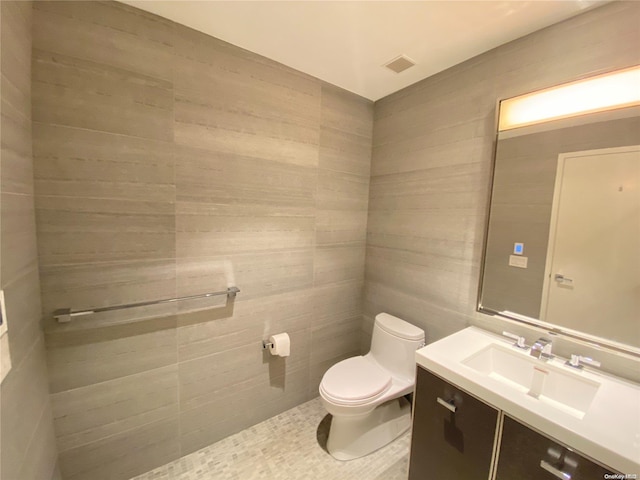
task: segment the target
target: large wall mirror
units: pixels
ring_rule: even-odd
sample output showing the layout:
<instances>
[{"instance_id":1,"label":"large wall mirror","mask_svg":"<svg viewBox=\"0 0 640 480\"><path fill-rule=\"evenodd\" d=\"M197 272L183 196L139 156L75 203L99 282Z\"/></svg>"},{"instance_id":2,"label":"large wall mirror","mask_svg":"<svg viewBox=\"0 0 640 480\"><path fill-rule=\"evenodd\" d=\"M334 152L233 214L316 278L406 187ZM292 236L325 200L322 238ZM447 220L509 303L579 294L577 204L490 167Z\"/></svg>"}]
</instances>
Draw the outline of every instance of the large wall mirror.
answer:
<instances>
[{"instance_id":1,"label":"large wall mirror","mask_svg":"<svg viewBox=\"0 0 640 480\"><path fill-rule=\"evenodd\" d=\"M505 129L498 131L491 202L478 309L482 312L506 317L640 356L640 105L635 104Z\"/></svg>"}]
</instances>

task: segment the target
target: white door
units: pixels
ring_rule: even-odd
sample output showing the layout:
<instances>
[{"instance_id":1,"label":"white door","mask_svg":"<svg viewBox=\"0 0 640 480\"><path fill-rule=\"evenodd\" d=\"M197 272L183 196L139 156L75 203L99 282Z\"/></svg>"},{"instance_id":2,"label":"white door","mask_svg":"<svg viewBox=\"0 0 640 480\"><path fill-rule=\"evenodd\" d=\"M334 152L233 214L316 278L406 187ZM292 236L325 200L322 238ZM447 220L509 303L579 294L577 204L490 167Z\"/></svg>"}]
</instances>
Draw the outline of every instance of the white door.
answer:
<instances>
[{"instance_id":1,"label":"white door","mask_svg":"<svg viewBox=\"0 0 640 480\"><path fill-rule=\"evenodd\" d=\"M622 343L640 345L640 146L584 152L562 154L559 159L554 198L545 283L542 307L543 320L594 335L602 336Z\"/></svg>"}]
</instances>

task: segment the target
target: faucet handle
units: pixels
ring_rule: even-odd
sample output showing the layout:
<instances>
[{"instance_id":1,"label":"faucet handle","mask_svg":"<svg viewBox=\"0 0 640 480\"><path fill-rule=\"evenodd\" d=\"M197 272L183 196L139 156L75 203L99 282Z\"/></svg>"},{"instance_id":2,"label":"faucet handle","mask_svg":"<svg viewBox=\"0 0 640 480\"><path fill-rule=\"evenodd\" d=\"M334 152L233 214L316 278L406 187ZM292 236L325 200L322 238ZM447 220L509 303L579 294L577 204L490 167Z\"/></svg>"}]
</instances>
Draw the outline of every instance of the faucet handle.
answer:
<instances>
[{"instance_id":1,"label":"faucet handle","mask_svg":"<svg viewBox=\"0 0 640 480\"><path fill-rule=\"evenodd\" d=\"M515 340L514 346L515 346L522 349L526 349L528 348L525 343L525 338L521 336L516 335L506 331L503 331L502 334L503 335L514 340Z\"/></svg>"},{"instance_id":2,"label":"faucet handle","mask_svg":"<svg viewBox=\"0 0 640 480\"><path fill-rule=\"evenodd\" d=\"M597 367L601 366L600 362L592 359L592 358L579 355L575 354L571 354L571 358L564 363L571 367L578 369L582 369L583 365L587 365Z\"/></svg>"},{"instance_id":3,"label":"faucet handle","mask_svg":"<svg viewBox=\"0 0 640 480\"><path fill-rule=\"evenodd\" d=\"M549 339L545 345L544 343L540 356L541 357L546 360L551 360L556 357L552 353L552 343Z\"/></svg>"}]
</instances>

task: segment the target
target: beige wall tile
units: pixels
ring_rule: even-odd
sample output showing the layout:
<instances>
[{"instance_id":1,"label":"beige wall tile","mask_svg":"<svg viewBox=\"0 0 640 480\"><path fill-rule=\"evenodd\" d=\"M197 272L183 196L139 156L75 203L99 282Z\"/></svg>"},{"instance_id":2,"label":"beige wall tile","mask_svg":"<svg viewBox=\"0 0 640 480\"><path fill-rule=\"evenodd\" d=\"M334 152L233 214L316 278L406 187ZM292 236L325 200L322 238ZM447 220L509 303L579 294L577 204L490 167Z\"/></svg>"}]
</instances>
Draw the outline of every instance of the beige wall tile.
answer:
<instances>
[{"instance_id":1,"label":"beige wall tile","mask_svg":"<svg viewBox=\"0 0 640 480\"><path fill-rule=\"evenodd\" d=\"M298 100L305 98L311 102L313 98L318 106L320 101L320 86L318 80L281 64L218 39L182 26L176 26L174 40L176 55L175 61L180 71L188 72L191 67L197 75L182 75L174 80L178 86L193 90L211 85L207 78L231 80L231 86L248 86L254 89L262 89L271 97L278 94L285 94ZM320 114L316 108L308 112L294 112L298 115ZM277 106L278 112L283 107Z\"/></svg>"},{"instance_id":2,"label":"beige wall tile","mask_svg":"<svg viewBox=\"0 0 640 480\"><path fill-rule=\"evenodd\" d=\"M34 268L3 287L5 298L5 304L8 324L11 331L9 341L12 365L18 368L25 357L32 351L34 340L41 338L40 314L41 316L40 293L38 274L38 270Z\"/></svg>"},{"instance_id":3,"label":"beige wall tile","mask_svg":"<svg viewBox=\"0 0 640 480\"><path fill-rule=\"evenodd\" d=\"M236 271L232 258L224 256L218 257L203 257L181 258L176 261L176 278L177 284L176 288L178 296L184 296L195 295L226 290L228 287L237 286ZM179 308L189 310L193 306L201 305L215 307L227 305L228 299L224 296L219 296L193 301L180 302ZM242 289L240 293L246 293Z\"/></svg>"},{"instance_id":4,"label":"beige wall tile","mask_svg":"<svg viewBox=\"0 0 640 480\"><path fill-rule=\"evenodd\" d=\"M50 392L56 393L118 378L177 363L176 342L176 334L175 329L168 329L124 338L120 338L94 343L81 344L62 347L49 348L47 352L49 370Z\"/></svg>"},{"instance_id":5,"label":"beige wall tile","mask_svg":"<svg viewBox=\"0 0 640 480\"><path fill-rule=\"evenodd\" d=\"M313 306L314 308L313 325L316 326L323 324L336 322L360 315L362 307L363 281L354 280L352 281L335 283L317 286L314 290Z\"/></svg>"},{"instance_id":6,"label":"beige wall tile","mask_svg":"<svg viewBox=\"0 0 640 480\"><path fill-rule=\"evenodd\" d=\"M159 428L159 436L179 411L181 453L189 452L307 400L317 386L309 390L310 327L354 319L361 311L373 103L242 49L116 2L39 2L35 9L34 90L34 155L43 305L61 466L65 478L120 479L151 462L166 463L159 453L175 451L169 436L145 447L148 429ZM234 301L223 296L91 315L64 325L54 323L51 311L67 307L78 309L221 291L235 285L242 291ZM286 359L272 358L261 349L262 339L285 330L292 336L292 355ZM141 440L139 459L115 446L116 438L131 448L127 433ZM237 414L226 415L219 398L235 405L240 397L245 402ZM180 401L171 404L172 382L180 386ZM160 380L155 374L170 369L177 371Z\"/></svg>"},{"instance_id":7,"label":"beige wall tile","mask_svg":"<svg viewBox=\"0 0 640 480\"><path fill-rule=\"evenodd\" d=\"M161 140L171 140L173 135L172 126L172 109L173 103L171 83L95 62L34 49L34 73L32 81L33 103L33 120L37 122L70 126Z\"/></svg>"},{"instance_id":8,"label":"beige wall tile","mask_svg":"<svg viewBox=\"0 0 640 480\"><path fill-rule=\"evenodd\" d=\"M338 87L323 82L322 87L322 126L367 138L371 138L372 134L374 106L370 101L354 95Z\"/></svg>"},{"instance_id":9,"label":"beige wall tile","mask_svg":"<svg viewBox=\"0 0 640 480\"><path fill-rule=\"evenodd\" d=\"M320 86L289 71L283 71L277 66L254 60L251 56L232 54L221 41L201 41L201 36L187 31L178 35L178 44L176 57L177 67L183 74L176 77L175 120L174 130L176 143L197 147L225 154L241 155L284 163L312 167L318 164ZM199 50L207 48L206 58L202 57Z\"/></svg>"},{"instance_id":10,"label":"beige wall tile","mask_svg":"<svg viewBox=\"0 0 640 480\"><path fill-rule=\"evenodd\" d=\"M316 217L316 246L324 246L338 244L360 244L366 240L367 210L318 210Z\"/></svg>"},{"instance_id":11,"label":"beige wall tile","mask_svg":"<svg viewBox=\"0 0 640 480\"><path fill-rule=\"evenodd\" d=\"M349 281L353 280L360 281L364 280L365 254L362 243L348 246L332 246L320 248L316 248L314 259L314 285L331 284L338 282Z\"/></svg>"},{"instance_id":12,"label":"beige wall tile","mask_svg":"<svg viewBox=\"0 0 640 480\"><path fill-rule=\"evenodd\" d=\"M20 95L23 99L22 108L15 107L21 115L29 119L30 102L30 88L31 68L30 53L32 44L31 31L32 21L31 2L14 2L7 2L7 6L2 11L3 24L2 33L2 39L0 65L3 76L20 91ZM8 100L3 91L2 100Z\"/></svg>"},{"instance_id":13,"label":"beige wall tile","mask_svg":"<svg viewBox=\"0 0 640 480\"><path fill-rule=\"evenodd\" d=\"M225 318L213 319L197 324L178 328L178 355L181 362L213 354L252 342L259 344L273 334L299 330L312 325L313 305L313 289L296 290L247 300L240 300L244 295L238 296L231 316ZM215 311L209 311L212 317Z\"/></svg>"},{"instance_id":14,"label":"beige wall tile","mask_svg":"<svg viewBox=\"0 0 640 480\"><path fill-rule=\"evenodd\" d=\"M186 454L204 447L257 423L282 411L304 402L307 397L308 374L306 369L290 369L285 367L285 374L278 376L264 376L232 385L222 391L208 403L181 413L181 437L182 453ZM280 359L285 363L286 359Z\"/></svg>"},{"instance_id":15,"label":"beige wall tile","mask_svg":"<svg viewBox=\"0 0 640 480\"><path fill-rule=\"evenodd\" d=\"M55 197L40 195L36 202L38 225L38 241L40 245L40 261L42 265L73 264L95 262L173 258L175 251L175 220L173 203L165 203L106 199L84 198L80 202L75 197Z\"/></svg>"},{"instance_id":16,"label":"beige wall tile","mask_svg":"<svg viewBox=\"0 0 640 480\"><path fill-rule=\"evenodd\" d=\"M319 166L326 169L368 177L370 172L371 144L371 136L360 136L356 134L335 129L323 126L320 132L320 149Z\"/></svg>"},{"instance_id":17,"label":"beige wall tile","mask_svg":"<svg viewBox=\"0 0 640 480\"><path fill-rule=\"evenodd\" d=\"M26 274L37 266L37 251L35 229L33 196L27 195L6 193L2 192L0 202L0 246L2 261L0 268L0 277L3 285L18 277Z\"/></svg>"},{"instance_id":18,"label":"beige wall tile","mask_svg":"<svg viewBox=\"0 0 640 480\"><path fill-rule=\"evenodd\" d=\"M45 318L49 318L54 310L62 308L82 309L147 301L175 297L175 262L170 260L130 261L129 262L103 263L98 266L90 264L43 266L41 270L43 313ZM112 313L111 318L119 319L135 318L145 310L130 309ZM171 305L160 306L160 311L171 312L175 311L175 306Z\"/></svg>"},{"instance_id":19,"label":"beige wall tile","mask_svg":"<svg viewBox=\"0 0 640 480\"><path fill-rule=\"evenodd\" d=\"M241 290L241 295L237 301L241 301L296 290L305 289L311 286L313 281L313 249L276 250L254 253L231 255L216 257L197 257L185 259L179 258L178 263L178 271L181 276L186 262L192 266L188 268L192 277L190 281L195 283L198 276L202 277L202 285L219 285L218 281L212 281L212 279L220 279L220 271L221 265L225 265L229 273L226 279L235 278L234 282ZM199 286L198 289L209 290ZM184 280L179 278L179 284ZM181 236L177 235L180 243ZM184 248L185 253L190 252Z\"/></svg>"},{"instance_id":20,"label":"beige wall tile","mask_svg":"<svg viewBox=\"0 0 640 480\"><path fill-rule=\"evenodd\" d=\"M1 80L2 98L0 108L2 127L0 134L0 139L2 146L2 156L1 160L2 174L1 182L2 192L33 195L33 168L31 138L30 97L30 88L25 91L15 85L2 75Z\"/></svg>"},{"instance_id":21,"label":"beige wall tile","mask_svg":"<svg viewBox=\"0 0 640 480\"><path fill-rule=\"evenodd\" d=\"M197 124L193 118L180 123L176 122L174 129L176 143L190 145L204 149L219 151L223 153L238 153L242 155L304 166L312 166L317 165L318 159L317 143L307 143L283 136L275 138L264 136L267 132L254 129L247 132L228 130L219 127ZM182 112L179 102L176 106L176 114L179 119Z\"/></svg>"},{"instance_id":22,"label":"beige wall tile","mask_svg":"<svg viewBox=\"0 0 640 480\"><path fill-rule=\"evenodd\" d=\"M494 152L491 144L487 146L485 138L473 138L462 141L405 151L399 156L393 155L392 152L376 148L372 149L372 163L371 167L372 175L371 181L377 181L382 175L410 172L418 173L422 170L430 168L449 167L471 163L481 155L484 150L489 150L489 156Z\"/></svg>"},{"instance_id":23,"label":"beige wall tile","mask_svg":"<svg viewBox=\"0 0 640 480\"><path fill-rule=\"evenodd\" d=\"M214 205L190 204L179 202L176 207L177 213L176 220L177 252L179 256L199 257L220 254L228 254L282 250L306 249L314 247L314 216L289 216L238 214L217 214L218 207Z\"/></svg>"},{"instance_id":24,"label":"beige wall tile","mask_svg":"<svg viewBox=\"0 0 640 480\"><path fill-rule=\"evenodd\" d=\"M223 132L247 133L255 137L257 142L265 142L271 139L278 139L286 143L293 142L318 146L318 117L312 113L317 110L316 102L311 103L302 101L298 104L292 104L290 91L280 92L277 96L270 92L259 91L252 95L252 90L257 86L254 81L244 87L229 79L221 85L216 85L215 79L202 93L191 90L181 90L179 80L175 97L175 122L180 125L201 125ZM264 101L265 95L276 96L268 103Z\"/></svg>"},{"instance_id":25,"label":"beige wall tile","mask_svg":"<svg viewBox=\"0 0 640 480\"><path fill-rule=\"evenodd\" d=\"M269 385L261 389L260 394L256 388L255 393L247 395L248 402L247 407L248 417L250 425L254 425L302 403L316 396L316 395L309 396L307 391L308 379L309 375L306 367L301 369L290 369L284 365L283 370L287 373L280 377L274 376L280 371L277 367L274 374L270 374L269 381ZM286 359L280 359L280 362L286 365Z\"/></svg>"},{"instance_id":26,"label":"beige wall tile","mask_svg":"<svg viewBox=\"0 0 640 480\"><path fill-rule=\"evenodd\" d=\"M378 250L368 257L366 276L367 282L372 282L390 286L407 294L418 296L424 301L430 301L452 310L460 309L458 287L461 277L461 271L455 271L455 266L445 269L429 265L429 261L416 255L411 257L418 262L403 261L402 254L396 256L394 251L381 252ZM367 252L373 252L372 248Z\"/></svg>"},{"instance_id":27,"label":"beige wall tile","mask_svg":"<svg viewBox=\"0 0 640 480\"><path fill-rule=\"evenodd\" d=\"M127 338L177 328L177 316L164 313L146 318L137 318L133 321L114 322L106 319L108 313L94 314L91 322L74 321L64 324L45 319L45 338L48 349L72 347ZM150 310L151 306L146 308Z\"/></svg>"},{"instance_id":28,"label":"beige wall tile","mask_svg":"<svg viewBox=\"0 0 640 480\"><path fill-rule=\"evenodd\" d=\"M33 126L34 145L35 179L39 196L60 196L77 198L90 197L94 199L114 199L146 202L171 203L175 201L175 171L173 147L172 143L70 127L35 122Z\"/></svg>"},{"instance_id":29,"label":"beige wall tile","mask_svg":"<svg viewBox=\"0 0 640 480\"><path fill-rule=\"evenodd\" d=\"M367 211L368 199L369 179L365 177L322 169L318 170L318 188L317 207L322 210L343 210L354 211L356 210Z\"/></svg>"},{"instance_id":30,"label":"beige wall tile","mask_svg":"<svg viewBox=\"0 0 640 480\"><path fill-rule=\"evenodd\" d=\"M1 468L2 478L13 479L21 479L20 474L31 460L27 458L28 451L34 447L33 438L38 429L44 430L49 429L49 434L53 432L47 386L47 368L43 342L41 337L36 337L25 357L19 365L15 365L5 378L0 389L0 400L2 407L0 414L0 431L2 447L2 459ZM46 423L38 426L44 414ZM33 459L34 463L40 465L41 459ZM55 450L54 446L49 446Z\"/></svg>"},{"instance_id":31,"label":"beige wall tile","mask_svg":"<svg viewBox=\"0 0 640 480\"><path fill-rule=\"evenodd\" d=\"M59 464L58 466L57 462L53 473L51 477L51 480L63 480L61 472L59 468Z\"/></svg>"},{"instance_id":32,"label":"beige wall tile","mask_svg":"<svg viewBox=\"0 0 640 480\"><path fill-rule=\"evenodd\" d=\"M172 365L146 371L112 380L60 392L51 396L54 419L59 448L63 451L73 448L150 423L175 416L178 412L178 394L177 365Z\"/></svg>"},{"instance_id":33,"label":"beige wall tile","mask_svg":"<svg viewBox=\"0 0 640 480\"><path fill-rule=\"evenodd\" d=\"M312 216L315 210L315 196L317 180L317 173L316 169L233 154L203 150L180 145L175 149L177 200L183 202L214 205L217 209L230 215L236 214L259 213L275 215Z\"/></svg>"},{"instance_id":34,"label":"beige wall tile","mask_svg":"<svg viewBox=\"0 0 640 480\"><path fill-rule=\"evenodd\" d=\"M127 479L180 457L178 417L168 419L151 423L75 448L60 452L60 466L64 480L102 480L118 478Z\"/></svg>"},{"instance_id":35,"label":"beige wall tile","mask_svg":"<svg viewBox=\"0 0 640 480\"><path fill-rule=\"evenodd\" d=\"M285 371L303 369L308 368L309 332L306 328L301 330L288 332L291 339L291 356L284 358L274 358L266 351L262 349L260 337L256 338L247 338L244 345L192 360L179 363L180 396L182 409L190 409L203 405L212 401L232 385L269 376L281 377ZM274 375L270 374L270 370L279 367L283 369L281 373Z\"/></svg>"},{"instance_id":36,"label":"beige wall tile","mask_svg":"<svg viewBox=\"0 0 640 480\"><path fill-rule=\"evenodd\" d=\"M311 364L316 365L341 356L346 352L359 352L360 344L361 319L358 315L344 320L312 328L311 337Z\"/></svg>"},{"instance_id":37,"label":"beige wall tile","mask_svg":"<svg viewBox=\"0 0 640 480\"><path fill-rule=\"evenodd\" d=\"M117 2L63 1L35 2L34 21L38 28L34 30L34 48L47 50L55 53L93 61L130 71L170 81L173 79L172 58L173 23L160 17L146 14L136 9Z\"/></svg>"},{"instance_id":38,"label":"beige wall tile","mask_svg":"<svg viewBox=\"0 0 640 480\"><path fill-rule=\"evenodd\" d=\"M1 259L0 284L5 296L9 333L2 338L2 352L3 368L6 360L10 356L12 367L0 386L0 477L4 479L37 480L51 478L55 471L57 453L48 394L44 344L40 324L40 290L35 228L31 118L31 89L32 1L2 1L0 5L0 71L1 75L0 96L0 152L1 166L0 255Z\"/></svg>"},{"instance_id":39,"label":"beige wall tile","mask_svg":"<svg viewBox=\"0 0 640 480\"><path fill-rule=\"evenodd\" d=\"M489 180L487 169L481 163L470 163L463 165L455 165L444 167L426 168L420 171L389 174L374 177L371 182L370 207L370 212L381 212L407 214L413 214L417 212L453 214L476 214L478 210L477 196L486 190L486 184Z\"/></svg>"},{"instance_id":40,"label":"beige wall tile","mask_svg":"<svg viewBox=\"0 0 640 480\"><path fill-rule=\"evenodd\" d=\"M39 480L49 478L57 473L58 451L56 445L54 432L52 428L52 421L51 410L48 404L42 411L38 424L27 449L21 469L16 478L27 480ZM8 476L6 478L12 478Z\"/></svg>"}]
</instances>

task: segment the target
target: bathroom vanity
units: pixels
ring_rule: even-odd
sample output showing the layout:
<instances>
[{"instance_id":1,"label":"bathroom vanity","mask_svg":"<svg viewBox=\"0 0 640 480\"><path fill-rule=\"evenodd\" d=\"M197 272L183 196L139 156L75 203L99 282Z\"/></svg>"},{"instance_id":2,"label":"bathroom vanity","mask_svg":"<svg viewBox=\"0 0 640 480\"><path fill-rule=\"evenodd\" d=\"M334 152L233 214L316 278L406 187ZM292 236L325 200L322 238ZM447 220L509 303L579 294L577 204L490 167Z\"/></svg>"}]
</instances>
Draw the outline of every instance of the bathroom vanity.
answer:
<instances>
[{"instance_id":1,"label":"bathroom vanity","mask_svg":"<svg viewBox=\"0 0 640 480\"><path fill-rule=\"evenodd\" d=\"M640 386L599 372L567 366L562 359L541 360L530 355L528 350L515 347L509 340L473 326L416 351L417 370L409 476L409 480L441 479L445 478L510 480L557 479L572 480L614 478L625 478L623 474L640 475Z\"/></svg>"}]
</instances>

